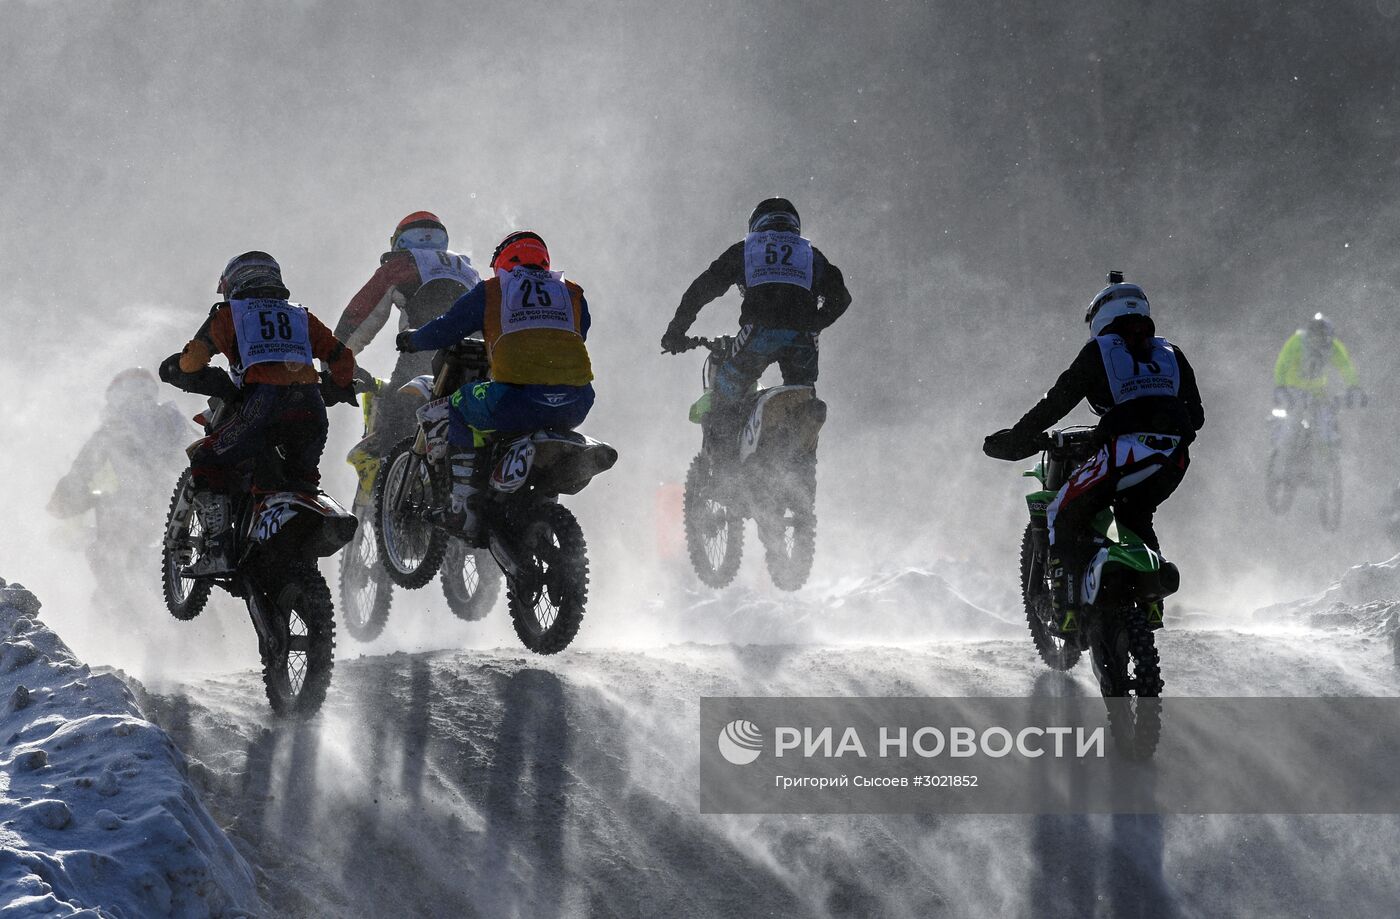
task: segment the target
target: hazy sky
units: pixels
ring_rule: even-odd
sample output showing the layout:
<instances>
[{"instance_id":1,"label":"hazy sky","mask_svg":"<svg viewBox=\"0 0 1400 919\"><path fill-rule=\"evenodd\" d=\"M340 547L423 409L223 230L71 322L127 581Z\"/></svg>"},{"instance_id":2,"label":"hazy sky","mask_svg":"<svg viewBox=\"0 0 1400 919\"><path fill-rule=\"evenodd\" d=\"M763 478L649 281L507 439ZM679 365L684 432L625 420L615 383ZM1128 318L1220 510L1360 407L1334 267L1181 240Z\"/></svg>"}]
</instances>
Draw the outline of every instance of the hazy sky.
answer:
<instances>
[{"instance_id":1,"label":"hazy sky","mask_svg":"<svg viewBox=\"0 0 1400 919\"><path fill-rule=\"evenodd\" d=\"M1082 308L1112 266L1147 286L1163 330L1193 357L1206 397L1208 422L1191 476L1168 512L1164 541L1269 525L1257 510L1272 359L1284 337L1317 307L1333 313L1376 398L1354 455L1356 524L1331 547L1352 558L1376 541L1372 497L1389 486L1398 413L1390 396L1400 243L1394 192L1400 133L1395 111L1400 1L1023 4L1014 2L748 3L172 2L0 2L0 318L0 415L12 448L0 464L0 506L32 515L95 421L105 383L122 366L157 363L198 327L225 259L249 247L267 248L282 261L292 293L330 324L375 267L395 221L420 207L442 215L457 247L481 263L506 230L529 225L549 239L556 262L589 291L599 401L586 429L623 451L618 470L581 500L594 538L636 539L656 482L678 479L700 439L684 416L699 387L699 357L662 357L656 343L686 284L732 241L758 198L781 193L797 202L809 236L845 271L855 302L823 339L821 392L833 408L822 446L822 564L837 571L908 551L913 538L940 552L1010 559L1022 512L1015 469L980 457L980 436L1013 421L1069 361L1083 337ZM698 332L730 331L737 314L733 296L702 312ZM33 548L0 542L0 573L32 557ZM383 340L364 359L384 376L393 356ZM334 415L333 446L354 438L355 420ZM1214 543L1195 570L1204 578L1230 547ZM336 445L323 465L344 475Z\"/></svg>"}]
</instances>

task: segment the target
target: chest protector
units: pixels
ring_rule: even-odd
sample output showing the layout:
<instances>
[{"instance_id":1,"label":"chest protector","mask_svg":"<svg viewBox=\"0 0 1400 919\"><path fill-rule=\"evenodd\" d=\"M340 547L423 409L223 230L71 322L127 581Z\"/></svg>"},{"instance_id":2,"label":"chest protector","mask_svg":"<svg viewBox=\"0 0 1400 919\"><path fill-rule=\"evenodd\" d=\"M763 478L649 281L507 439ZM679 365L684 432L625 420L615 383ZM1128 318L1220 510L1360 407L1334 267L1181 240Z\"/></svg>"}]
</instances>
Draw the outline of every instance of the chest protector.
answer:
<instances>
[{"instance_id":1,"label":"chest protector","mask_svg":"<svg viewBox=\"0 0 1400 919\"><path fill-rule=\"evenodd\" d=\"M774 283L794 285L810 291L813 283L813 251L810 241L795 233L769 231L749 233L744 241L745 288Z\"/></svg>"},{"instance_id":2,"label":"chest protector","mask_svg":"<svg viewBox=\"0 0 1400 919\"><path fill-rule=\"evenodd\" d=\"M1146 361L1140 361L1134 357L1120 336L1107 333L1096 338L1106 370L1109 390L1116 405L1138 398L1150 396L1177 396L1180 389L1180 368L1174 348L1163 338L1150 339L1151 350Z\"/></svg>"},{"instance_id":3,"label":"chest protector","mask_svg":"<svg viewBox=\"0 0 1400 919\"><path fill-rule=\"evenodd\" d=\"M277 299L230 300L233 322L242 371L259 363L279 362L312 365L313 353L309 332L308 312L303 306Z\"/></svg>"},{"instance_id":4,"label":"chest protector","mask_svg":"<svg viewBox=\"0 0 1400 919\"><path fill-rule=\"evenodd\" d=\"M582 291L578 286L564 280L560 273L520 267L510 272L500 271L487 284L483 334L489 351L492 379L500 383L583 386L592 380L591 364L582 335Z\"/></svg>"}]
</instances>

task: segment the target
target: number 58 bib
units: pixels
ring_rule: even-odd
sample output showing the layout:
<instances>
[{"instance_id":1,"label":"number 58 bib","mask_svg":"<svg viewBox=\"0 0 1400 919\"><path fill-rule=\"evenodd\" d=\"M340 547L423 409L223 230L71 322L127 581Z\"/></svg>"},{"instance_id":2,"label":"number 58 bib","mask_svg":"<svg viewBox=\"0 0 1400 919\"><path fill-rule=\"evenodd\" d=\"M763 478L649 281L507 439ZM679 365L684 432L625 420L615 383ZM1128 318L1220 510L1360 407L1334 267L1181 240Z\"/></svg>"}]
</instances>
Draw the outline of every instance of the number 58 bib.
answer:
<instances>
[{"instance_id":1,"label":"number 58 bib","mask_svg":"<svg viewBox=\"0 0 1400 919\"><path fill-rule=\"evenodd\" d=\"M241 364L245 369L256 364L275 361L311 365L314 358L310 340L308 313L303 306L276 299L231 300L230 305L238 344Z\"/></svg>"},{"instance_id":2,"label":"number 58 bib","mask_svg":"<svg viewBox=\"0 0 1400 919\"><path fill-rule=\"evenodd\" d=\"M813 282L813 251L810 242L796 233L769 231L748 234L745 240L745 286L749 288L764 284L778 283L795 285L810 290Z\"/></svg>"}]
</instances>

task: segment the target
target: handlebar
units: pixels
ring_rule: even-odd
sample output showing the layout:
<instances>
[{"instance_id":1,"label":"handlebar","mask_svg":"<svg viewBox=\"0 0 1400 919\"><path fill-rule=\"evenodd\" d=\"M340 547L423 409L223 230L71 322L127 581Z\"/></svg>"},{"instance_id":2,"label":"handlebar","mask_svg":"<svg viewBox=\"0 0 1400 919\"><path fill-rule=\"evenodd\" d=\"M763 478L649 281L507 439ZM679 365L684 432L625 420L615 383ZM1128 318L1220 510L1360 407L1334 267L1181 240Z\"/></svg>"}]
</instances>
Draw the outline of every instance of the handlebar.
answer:
<instances>
[{"instance_id":1,"label":"handlebar","mask_svg":"<svg viewBox=\"0 0 1400 919\"><path fill-rule=\"evenodd\" d=\"M700 337L687 337L685 350L692 350L696 348L703 347L714 353L723 354L728 352L734 340L732 336L721 336L716 338Z\"/></svg>"},{"instance_id":2,"label":"handlebar","mask_svg":"<svg viewBox=\"0 0 1400 919\"><path fill-rule=\"evenodd\" d=\"M1098 429L1091 427L1073 427L1049 432L1041 435L1040 440L1037 446L1042 450L1050 450L1099 445L1102 440L1102 434Z\"/></svg>"}]
</instances>

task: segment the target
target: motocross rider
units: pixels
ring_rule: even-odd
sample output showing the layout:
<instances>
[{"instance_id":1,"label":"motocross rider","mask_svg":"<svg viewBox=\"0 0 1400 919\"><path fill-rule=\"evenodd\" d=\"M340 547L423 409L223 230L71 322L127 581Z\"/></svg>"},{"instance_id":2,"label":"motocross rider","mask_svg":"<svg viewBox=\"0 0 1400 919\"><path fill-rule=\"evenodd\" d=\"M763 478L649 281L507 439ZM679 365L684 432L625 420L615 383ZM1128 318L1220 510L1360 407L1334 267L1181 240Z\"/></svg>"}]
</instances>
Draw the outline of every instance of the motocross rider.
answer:
<instances>
[{"instance_id":1,"label":"motocross rider","mask_svg":"<svg viewBox=\"0 0 1400 919\"><path fill-rule=\"evenodd\" d=\"M390 238L390 250L380 257L380 266L345 308L335 328L335 336L355 353L361 354L387 322L395 306L400 312L399 328L417 327L446 312L461 295L474 288L481 280L468 257L450 250L447 230L438 217L427 211L416 211L401 219ZM430 354L401 354L384 392L375 407L374 430L369 440L355 448L366 456L352 456L351 463L373 462L410 430L414 422L414 400L398 390L415 376L432 373Z\"/></svg>"},{"instance_id":2,"label":"motocross rider","mask_svg":"<svg viewBox=\"0 0 1400 919\"><path fill-rule=\"evenodd\" d=\"M1104 445L1072 473L1047 510L1051 558L1046 560L1061 631L1076 630L1080 590L1079 579L1091 556L1090 523L1100 511L1112 505L1118 525L1129 529L1155 550L1160 546L1153 527L1153 514L1181 482L1189 463L1189 446L1204 423L1203 407L1194 372L1180 349L1156 334L1147 297L1137 284L1123 283L1121 273L1113 272L1109 284L1093 298L1085 316L1092 336L1045 396L1012 427L987 436L983 452L994 458L1017 461L1041 450L1042 432L1068 414L1083 398L1100 418L1098 429Z\"/></svg>"},{"instance_id":3,"label":"motocross rider","mask_svg":"<svg viewBox=\"0 0 1400 919\"><path fill-rule=\"evenodd\" d=\"M160 386L149 369L134 367L120 371L109 384L99 426L85 442L69 471L57 484L46 509L58 518L75 517L90 509L96 513L96 540L89 549L89 562L95 574L102 575L124 564L129 553L142 543L131 536L150 516L158 515L167 495L155 491L178 472L171 459L191 440L190 422L173 403L157 401ZM169 465L168 475L160 474Z\"/></svg>"},{"instance_id":4,"label":"motocross rider","mask_svg":"<svg viewBox=\"0 0 1400 919\"><path fill-rule=\"evenodd\" d=\"M1345 403L1348 408L1367 405L1367 397L1360 387L1358 375L1345 346L1335 336L1332 322L1319 311L1306 324L1287 339L1276 360L1274 400L1277 407L1285 409L1301 408L1311 405L1316 413L1316 422L1323 435L1323 442L1330 444L1338 442L1339 434L1332 402L1329 398L1329 366L1336 369L1347 389ZM1285 427L1280 425L1275 428L1277 439L1287 435Z\"/></svg>"},{"instance_id":5,"label":"motocross rider","mask_svg":"<svg viewBox=\"0 0 1400 919\"><path fill-rule=\"evenodd\" d=\"M482 536L476 497L484 486L489 469L488 443L494 433L574 429L582 423L594 403L592 367L585 342L590 325L590 312L581 287L550 268L550 256L544 240L533 231L521 230L508 234L494 250L489 266L495 275L460 297L448 311L420 328L401 331L395 340L399 351L414 352L446 348L477 332L483 333L490 364L489 381L468 383L451 396L448 441L453 451L451 504L442 522L474 545Z\"/></svg>"},{"instance_id":6,"label":"motocross rider","mask_svg":"<svg viewBox=\"0 0 1400 919\"><path fill-rule=\"evenodd\" d=\"M289 488L313 492L319 487L319 462L327 436L326 408L312 358L328 363L335 386L350 387L355 366L352 352L303 306L291 302L277 262L265 252L251 251L231 258L220 277L217 291L227 299L215 304L203 325L184 348L178 360L178 374L197 375L205 372L214 353L223 353L241 390L241 399L231 418L190 449L190 470L198 490L195 503L207 538L205 550L187 571L187 576L224 573L233 568L230 493L239 484L231 474L234 466L259 454L271 441L283 447Z\"/></svg>"},{"instance_id":7,"label":"motocross rider","mask_svg":"<svg viewBox=\"0 0 1400 919\"><path fill-rule=\"evenodd\" d=\"M814 384L818 377L818 334L841 316L852 302L842 275L810 241L801 236L800 217L790 200L770 197L759 203L750 215L746 237L728 248L688 287L660 343L664 352L678 354L694 346L686 335L702 307L737 284L743 296L735 351L720 367L713 384L714 401L707 420L716 462L728 466L738 457L738 435L744 419L743 395L771 363L778 363L785 385Z\"/></svg>"}]
</instances>

